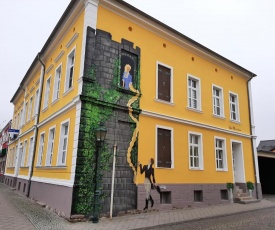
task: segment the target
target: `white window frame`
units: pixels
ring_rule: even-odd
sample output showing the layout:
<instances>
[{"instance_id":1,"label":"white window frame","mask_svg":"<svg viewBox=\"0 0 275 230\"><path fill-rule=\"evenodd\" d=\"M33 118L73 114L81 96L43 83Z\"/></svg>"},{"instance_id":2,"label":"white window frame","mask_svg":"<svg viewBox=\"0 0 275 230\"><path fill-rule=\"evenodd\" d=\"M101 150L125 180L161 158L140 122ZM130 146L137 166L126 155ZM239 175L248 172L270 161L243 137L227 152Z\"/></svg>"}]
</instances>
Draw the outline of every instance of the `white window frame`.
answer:
<instances>
[{"instance_id":1,"label":"white window frame","mask_svg":"<svg viewBox=\"0 0 275 230\"><path fill-rule=\"evenodd\" d=\"M238 94L234 93L230 91L229 92L229 103L230 117L230 121L236 122L240 122L240 118L239 107L239 101ZM235 107L236 105L236 119L232 119L232 114L231 103L232 105L231 100L231 96L234 96L236 100Z\"/></svg>"},{"instance_id":2,"label":"white window frame","mask_svg":"<svg viewBox=\"0 0 275 230\"><path fill-rule=\"evenodd\" d=\"M12 167L15 167L17 158L18 146L17 144L15 148L15 153L13 157Z\"/></svg>"},{"instance_id":3,"label":"white window frame","mask_svg":"<svg viewBox=\"0 0 275 230\"><path fill-rule=\"evenodd\" d=\"M156 63L156 100L161 102L169 104L173 104L174 102L173 94L174 95L173 89L174 91L173 82L173 67L158 61ZM168 101L163 100L158 98L158 65L160 65L169 69L170 69L171 73L170 82L170 102Z\"/></svg>"},{"instance_id":4,"label":"white window frame","mask_svg":"<svg viewBox=\"0 0 275 230\"><path fill-rule=\"evenodd\" d=\"M60 97L61 82L62 70L62 63L56 68L55 72L54 83L54 88L53 92L52 101L53 102L59 99Z\"/></svg>"},{"instance_id":5,"label":"white window frame","mask_svg":"<svg viewBox=\"0 0 275 230\"><path fill-rule=\"evenodd\" d=\"M32 118L32 113L33 101L33 97L30 97L29 102L29 106L28 110L27 121L30 121L31 116Z\"/></svg>"},{"instance_id":6,"label":"white window frame","mask_svg":"<svg viewBox=\"0 0 275 230\"><path fill-rule=\"evenodd\" d=\"M31 138L30 136L30 141L28 154L27 167L30 167L31 166L31 162L29 161L31 161L31 157L33 152L34 144L34 136L32 136Z\"/></svg>"},{"instance_id":7,"label":"white window frame","mask_svg":"<svg viewBox=\"0 0 275 230\"><path fill-rule=\"evenodd\" d=\"M20 111L20 127L23 126L24 115L23 112L23 107Z\"/></svg>"},{"instance_id":8,"label":"white window frame","mask_svg":"<svg viewBox=\"0 0 275 230\"><path fill-rule=\"evenodd\" d=\"M194 110L201 111L202 110L201 107L202 103L201 98L201 79L190 74L187 74L187 108L192 109L190 110ZM189 79L191 79L197 82L198 87L196 88L197 98L197 108L195 108L189 104L189 99L193 100L194 99L190 96L189 89L194 90L192 86L191 88L189 85Z\"/></svg>"},{"instance_id":9,"label":"white window frame","mask_svg":"<svg viewBox=\"0 0 275 230\"><path fill-rule=\"evenodd\" d=\"M46 109L49 105L50 97L51 81L51 76L47 78L45 86L44 100L43 105L43 109Z\"/></svg>"},{"instance_id":10,"label":"white window frame","mask_svg":"<svg viewBox=\"0 0 275 230\"><path fill-rule=\"evenodd\" d=\"M73 89L73 83L75 72L75 68L74 64L75 66L76 54L76 45L70 52L67 57L66 72L65 86L64 91L65 92L71 89L72 87ZM71 68L73 68L72 84L71 87L69 87L70 73ZM73 63L71 63L72 55L74 58L74 59Z\"/></svg>"},{"instance_id":11,"label":"white window frame","mask_svg":"<svg viewBox=\"0 0 275 230\"><path fill-rule=\"evenodd\" d=\"M39 89L37 89L35 93L35 105L34 103L35 106L34 111L34 115L38 114L38 110L39 100Z\"/></svg>"},{"instance_id":12,"label":"white window frame","mask_svg":"<svg viewBox=\"0 0 275 230\"><path fill-rule=\"evenodd\" d=\"M59 141L58 153L57 164L59 166L66 166L67 157L68 153L69 134L70 129L70 119L66 119L68 120L63 121L60 126ZM64 162L62 162L63 153L63 149L64 139L67 138L66 147L66 151L64 155ZM64 138L63 131L63 127L66 123L68 125L68 129L67 134Z\"/></svg>"},{"instance_id":13,"label":"white window frame","mask_svg":"<svg viewBox=\"0 0 275 230\"><path fill-rule=\"evenodd\" d=\"M226 138L215 136L214 135L214 139L215 159L216 171L228 171L227 158L227 153L226 142ZM223 168L218 168L217 161L217 150L222 150L223 152ZM223 141L223 145L221 149L216 147L216 141L218 140Z\"/></svg>"},{"instance_id":14,"label":"white window frame","mask_svg":"<svg viewBox=\"0 0 275 230\"><path fill-rule=\"evenodd\" d=\"M54 151L54 140L56 136L56 126L53 126L49 128L48 141L47 148L46 165L47 166L51 166L52 164L53 155ZM54 133L53 137L51 137L52 131L54 131Z\"/></svg>"},{"instance_id":15,"label":"white window frame","mask_svg":"<svg viewBox=\"0 0 275 230\"><path fill-rule=\"evenodd\" d=\"M216 85L212 84L212 99L213 111L213 115L215 116L224 118L224 101L223 92L223 88ZM219 100L220 104L219 109L220 107L220 114L217 113L216 108L217 107L215 103L216 103L216 100ZM215 94L215 90L219 91L220 95L219 97Z\"/></svg>"},{"instance_id":16,"label":"white window frame","mask_svg":"<svg viewBox=\"0 0 275 230\"><path fill-rule=\"evenodd\" d=\"M155 130L155 141L156 139L155 146L155 163L156 161L155 166L156 168L165 169L174 169L174 129L171 127L164 126L160 125L156 125ZM163 129L170 130L171 132L171 162L172 160L171 166L170 168L164 167L157 167L158 155L157 148L158 150L158 128Z\"/></svg>"},{"instance_id":17,"label":"white window frame","mask_svg":"<svg viewBox=\"0 0 275 230\"><path fill-rule=\"evenodd\" d=\"M20 166L22 167L26 166L25 165L26 152L28 144L27 140L24 140L23 144L22 145L22 153Z\"/></svg>"},{"instance_id":18,"label":"white window frame","mask_svg":"<svg viewBox=\"0 0 275 230\"><path fill-rule=\"evenodd\" d=\"M42 166L43 161L43 157L45 149L45 132L41 132L39 136L40 136L39 141L38 155L37 162L37 166ZM43 134L43 142L42 144L42 140L41 138Z\"/></svg>"},{"instance_id":19,"label":"white window frame","mask_svg":"<svg viewBox=\"0 0 275 230\"><path fill-rule=\"evenodd\" d=\"M28 102L26 102L24 108L24 117L23 126L25 124L27 120L28 108Z\"/></svg>"},{"instance_id":20,"label":"white window frame","mask_svg":"<svg viewBox=\"0 0 275 230\"><path fill-rule=\"evenodd\" d=\"M188 144L189 162L189 169L196 170L203 170L204 168L203 151L203 140L202 133L200 133L188 131ZM198 148L198 158L199 166L197 167L192 166L191 164L191 160L190 149L191 147L199 147ZM198 142L197 146L196 145L196 144L191 143L191 136L197 136L198 138Z\"/></svg>"}]
</instances>

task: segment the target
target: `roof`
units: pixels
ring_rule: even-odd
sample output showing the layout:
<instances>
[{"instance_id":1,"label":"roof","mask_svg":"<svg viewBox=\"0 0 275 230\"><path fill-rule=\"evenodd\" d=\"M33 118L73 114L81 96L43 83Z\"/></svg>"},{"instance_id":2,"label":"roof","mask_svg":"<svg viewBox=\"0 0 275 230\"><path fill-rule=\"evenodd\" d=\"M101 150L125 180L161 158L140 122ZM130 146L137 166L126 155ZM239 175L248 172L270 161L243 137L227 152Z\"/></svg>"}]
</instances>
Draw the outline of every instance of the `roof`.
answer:
<instances>
[{"instance_id":1,"label":"roof","mask_svg":"<svg viewBox=\"0 0 275 230\"><path fill-rule=\"evenodd\" d=\"M258 145L257 150L258 152L262 151L260 152L271 152L275 150L275 140L263 140L265 141L260 141L259 145Z\"/></svg>"},{"instance_id":2,"label":"roof","mask_svg":"<svg viewBox=\"0 0 275 230\"><path fill-rule=\"evenodd\" d=\"M142 11L129 4L122 0L113 0L115 1L122 5L154 22L168 30L176 34L182 38L183 39L188 41L203 50L222 60L230 65L232 65L244 72L253 77L257 76L257 75L224 57L204 46L188 37L176 30L163 23ZM71 0L71 1L58 22L41 50L41 51L37 53L41 56L42 56L52 41L65 20L67 16L71 10L76 5L79 0ZM23 85L32 69L38 61L37 55L34 59L31 65L27 71L16 92L12 98L10 102L13 102L16 96L20 91Z\"/></svg>"}]
</instances>

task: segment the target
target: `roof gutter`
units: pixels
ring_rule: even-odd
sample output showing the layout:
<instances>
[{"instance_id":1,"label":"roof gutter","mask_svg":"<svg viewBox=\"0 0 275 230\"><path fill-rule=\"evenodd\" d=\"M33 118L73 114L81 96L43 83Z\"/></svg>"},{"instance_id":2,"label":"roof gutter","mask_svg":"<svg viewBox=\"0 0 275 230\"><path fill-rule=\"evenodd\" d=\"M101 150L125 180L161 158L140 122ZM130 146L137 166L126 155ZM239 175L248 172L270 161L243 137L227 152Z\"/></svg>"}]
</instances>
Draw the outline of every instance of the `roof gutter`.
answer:
<instances>
[{"instance_id":1,"label":"roof gutter","mask_svg":"<svg viewBox=\"0 0 275 230\"><path fill-rule=\"evenodd\" d=\"M260 183L259 176L258 162L257 155L256 146L256 142L255 129L253 112L252 103L252 98L250 81L253 80L251 79L257 75L253 74L252 75L247 82L247 91L248 97L249 115L249 121L250 127L251 141L252 153L254 170L255 184L256 198L260 200L258 188L258 184Z\"/></svg>"},{"instance_id":2,"label":"roof gutter","mask_svg":"<svg viewBox=\"0 0 275 230\"><path fill-rule=\"evenodd\" d=\"M32 153L32 157L30 169L29 174L28 185L27 192L26 196L29 197L30 195L31 184L31 180L33 176L34 164L36 150L38 135L38 125L40 116L41 106L41 100L43 91L43 87L45 74L45 65L43 61L41 59L41 54L40 51L37 55L37 60L41 63L42 67L41 75L40 79L39 94L38 99L39 97L38 107L36 113L36 117L34 127L34 136Z\"/></svg>"}]
</instances>

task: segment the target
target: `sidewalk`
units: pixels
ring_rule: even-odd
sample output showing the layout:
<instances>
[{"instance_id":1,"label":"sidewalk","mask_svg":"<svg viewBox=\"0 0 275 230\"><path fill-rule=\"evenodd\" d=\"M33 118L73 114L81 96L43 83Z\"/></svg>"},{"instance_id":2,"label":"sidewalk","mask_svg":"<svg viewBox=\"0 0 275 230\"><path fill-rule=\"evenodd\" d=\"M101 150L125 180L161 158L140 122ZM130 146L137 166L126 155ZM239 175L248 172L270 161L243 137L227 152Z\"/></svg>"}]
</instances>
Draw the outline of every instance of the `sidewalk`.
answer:
<instances>
[{"instance_id":1,"label":"sidewalk","mask_svg":"<svg viewBox=\"0 0 275 230\"><path fill-rule=\"evenodd\" d=\"M115 230L138 229L145 229L149 227L177 222L188 221L200 219L210 218L245 212L260 209L275 207L275 200L265 200L265 199L258 203L248 204L244 205L235 203L222 205L214 205L206 207L196 208L177 209L168 211L157 211L131 215L127 215L119 217L115 217L111 220L108 218L102 218L98 224L94 224L90 222L71 223L65 220L54 213L40 206L26 197L19 195L16 191L12 191L4 184L0 183L0 202L1 206L0 208L2 215L6 213L9 219L4 218L6 217L0 215L0 230L18 229L34 229L33 225L37 229L47 230L50 229L59 230L63 229L68 230ZM15 223L22 228L17 228L10 226ZM4 228L2 223L6 223ZM18 215L21 218L17 218ZM30 222L26 220L28 218ZM2 222L3 219L6 222Z\"/></svg>"}]
</instances>

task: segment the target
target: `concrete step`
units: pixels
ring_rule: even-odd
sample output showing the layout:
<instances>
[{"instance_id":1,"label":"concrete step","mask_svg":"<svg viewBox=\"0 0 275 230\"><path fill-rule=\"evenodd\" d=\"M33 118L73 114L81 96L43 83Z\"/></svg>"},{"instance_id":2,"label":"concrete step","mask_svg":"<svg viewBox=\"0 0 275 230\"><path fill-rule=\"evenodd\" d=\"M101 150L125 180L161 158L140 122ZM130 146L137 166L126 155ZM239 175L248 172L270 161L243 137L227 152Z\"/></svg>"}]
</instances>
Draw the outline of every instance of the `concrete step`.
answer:
<instances>
[{"instance_id":1,"label":"concrete step","mask_svg":"<svg viewBox=\"0 0 275 230\"><path fill-rule=\"evenodd\" d=\"M253 200L254 198L247 196L243 197L236 197L235 200L236 202L248 200Z\"/></svg>"},{"instance_id":2,"label":"concrete step","mask_svg":"<svg viewBox=\"0 0 275 230\"><path fill-rule=\"evenodd\" d=\"M257 203L261 201L262 200L253 199L249 199L251 200L243 200L237 203L244 204Z\"/></svg>"}]
</instances>

